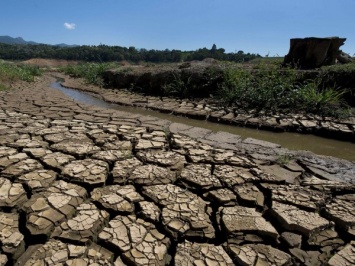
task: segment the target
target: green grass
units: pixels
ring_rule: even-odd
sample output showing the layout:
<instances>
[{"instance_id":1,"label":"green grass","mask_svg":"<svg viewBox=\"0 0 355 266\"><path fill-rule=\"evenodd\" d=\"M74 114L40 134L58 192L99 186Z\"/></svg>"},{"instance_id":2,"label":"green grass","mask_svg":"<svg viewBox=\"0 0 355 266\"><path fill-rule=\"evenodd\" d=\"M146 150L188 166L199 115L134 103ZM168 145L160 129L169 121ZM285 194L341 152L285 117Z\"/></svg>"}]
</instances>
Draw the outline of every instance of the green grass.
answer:
<instances>
[{"instance_id":1,"label":"green grass","mask_svg":"<svg viewBox=\"0 0 355 266\"><path fill-rule=\"evenodd\" d=\"M353 62L345 64L338 64L329 66L325 66L321 67L321 71L325 73L330 72L348 72L355 73L355 61L353 61Z\"/></svg>"},{"instance_id":2,"label":"green grass","mask_svg":"<svg viewBox=\"0 0 355 266\"><path fill-rule=\"evenodd\" d=\"M325 86L323 82L318 78L311 80L303 80L302 73L292 69L285 69L271 68L266 65L260 65L257 70L249 70L242 67L230 67L225 69L223 82L219 84L218 97L222 105L235 107L246 110L253 109L257 111L280 111L305 112L328 116L341 117L350 115L348 107L344 99L345 94L349 91L345 89L341 89L334 86Z\"/></svg>"},{"instance_id":3,"label":"green grass","mask_svg":"<svg viewBox=\"0 0 355 266\"><path fill-rule=\"evenodd\" d=\"M348 91L344 89L339 89L330 87L322 88L320 82L321 81L313 80L305 84L296 92L299 97L300 103L305 110L309 112L330 114L336 110L336 109L346 105L343 99L344 94Z\"/></svg>"},{"instance_id":4,"label":"green grass","mask_svg":"<svg viewBox=\"0 0 355 266\"><path fill-rule=\"evenodd\" d=\"M256 65L254 66L259 66L260 64L269 65L274 65L278 66L282 64L284 59L283 57L259 57L261 58L256 58L251 60L245 63L247 64Z\"/></svg>"},{"instance_id":5,"label":"green grass","mask_svg":"<svg viewBox=\"0 0 355 266\"><path fill-rule=\"evenodd\" d=\"M162 86L162 90L164 95L173 97L186 98L190 96L194 93L197 88L196 83L195 85L192 81L192 75L188 73L172 73L173 77L172 81L163 85Z\"/></svg>"},{"instance_id":6,"label":"green grass","mask_svg":"<svg viewBox=\"0 0 355 266\"><path fill-rule=\"evenodd\" d=\"M0 91L3 91L8 89L9 88L5 85L0 83Z\"/></svg>"},{"instance_id":7,"label":"green grass","mask_svg":"<svg viewBox=\"0 0 355 266\"><path fill-rule=\"evenodd\" d=\"M0 90L4 90L10 88L11 84L19 80L30 82L33 82L36 76L38 76L42 75L42 71L39 67L21 64L16 64L4 61L0 61Z\"/></svg>"},{"instance_id":8,"label":"green grass","mask_svg":"<svg viewBox=\"0 0 355 266\"><path fill-rule=\"evenodd\" d=\"M60 68L60 70L64 72L66 74L76 77L84 78L84 79L87 83L97 85L101 87L105 85L103 80L102 75L105 71L111 68L117 68L119 64L113 63L81 63L83 64L74 65L70 65Z\"/></svg>"}]
</instances>

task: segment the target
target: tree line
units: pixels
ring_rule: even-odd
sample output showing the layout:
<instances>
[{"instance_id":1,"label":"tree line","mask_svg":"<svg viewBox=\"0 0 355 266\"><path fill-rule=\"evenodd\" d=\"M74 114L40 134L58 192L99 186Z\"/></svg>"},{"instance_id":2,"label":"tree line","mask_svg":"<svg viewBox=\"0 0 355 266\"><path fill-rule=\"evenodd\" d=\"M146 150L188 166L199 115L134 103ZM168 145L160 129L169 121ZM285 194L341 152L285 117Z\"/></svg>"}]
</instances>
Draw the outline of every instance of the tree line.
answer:
<instances>
[{"instance_id":1,"label":"tree line","mask_svg":"<svg viewBox=\"0 0 355 266\"><path fill-rule=\"evenodd\" d=\"M27 60L33 58L58 59L82 61L93 62L104 62L121 61L125 60L137 63L141 61L154 63L175 62L198 60L202 60L206 58L213 58L218 60L238 62L245 62L261 56L257 54L244 53L242 50L235 53L226 53L224 48L217 49L216 45L214 44L211 49L203 48L193 51L169 50L156 50L138 49L132 46L127 48L119 46L110 46L106 45L90 46L86 45L73 47L64 47L41 44L32 45L14 44L6 44L0 43L0 59L9 60Z\"/></svg>"}]
</instances>

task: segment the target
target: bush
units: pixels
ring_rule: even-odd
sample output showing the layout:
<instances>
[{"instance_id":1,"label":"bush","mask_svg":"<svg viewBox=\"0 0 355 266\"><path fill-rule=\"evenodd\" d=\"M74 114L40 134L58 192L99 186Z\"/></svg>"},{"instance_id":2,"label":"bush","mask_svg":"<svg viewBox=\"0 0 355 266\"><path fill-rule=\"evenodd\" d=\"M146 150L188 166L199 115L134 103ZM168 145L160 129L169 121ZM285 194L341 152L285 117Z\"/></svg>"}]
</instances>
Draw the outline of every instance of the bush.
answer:
<instances>
[{"instance_id":1,"label":"bush","mask_svg":"<svg viewBox=\"0 0 355 266\"><path fill-rule=\"evenodd\" d=\"M18 80L21 80L29 82L33 82L36 76L40 76L42 74L42 70L38 67L37 66L23 65L18 65L2 61L0 63L0 90L4 90L5 89L12 83Z\"/></svg>"},{"instance_id":2,"label":"bush","mask_svg":"<svg viewBox=\"0 0 355 266\"><path fill-rule=\"evenodd\" d=\"M79 77L84 78L87 83L97 85L101 87L105 86L102 76L105 71L116 66L117 68L116 64L110 63L81 63L83 64L73 65L69 65L61 68L61 69L64 73L74 77Z\"/></svg>"},{"instance_id":3,"label":"bush","mask_svg":"<svg viewBox=\"0 0 355 266\"><path fill-rule=\"evenodd\" d=\"M312 80L305 83L297 92L299 103L303 110L313 113L324 115L337 116L344 115L347 108L347 105L343 97L348 91L344 89L342 90L337 88L331 87L322 88L320 80Z\"/></svg>"},{"instance_id":4,"label":"bush","mask_svg":"<svg viewBox=\"0 0 355 266\"><path fill-rule=\"evenodd\" d=\"M268 69L263 66L258 70L253 72L241 67L227 68L224 73L224 81L220 84L218 95L223 104L226 104L230 106L235 105L242 108L251 108L276 110L277 109L292 105L295 100L293 96L293 92L297 83L298 76L295 70L284 70L282 71L274 68Z\"/></svg>"},{"instance_id":5,"label":"bush","mask_svg":"<svg viewBox=\"0 0 355 266\"><path fill-rule=\"evenodd\" d=\"M170 82L165 83L162 87L162 91L164 95L165 96L169 96L183 98L193 97L197 95L200 87L194 82L192 73L184 72L180 72L182 73L173 73L172 76L172 81Z\"/></svg>"},{"instance_id":6,"label":"bush","mask_svg":"<svg viewBox=\"0 0 355 266\"><path fill-rule=\"evenodd\" d=\"M296 70L288 69L282 70L270 67L258 66L258 70L250 70L240 67L229 67L225 69L223 82L219 84L218 97L222 105L233 106L246 110L255 109L258 111L278 111L282 110L303 111L321 115L333 116L337 117L350 115L349 108L344 100L344 96L347 92L347 90L326 86L319 79L307 80L301 82L302 78Z\"/></svg>"}]
</instances>

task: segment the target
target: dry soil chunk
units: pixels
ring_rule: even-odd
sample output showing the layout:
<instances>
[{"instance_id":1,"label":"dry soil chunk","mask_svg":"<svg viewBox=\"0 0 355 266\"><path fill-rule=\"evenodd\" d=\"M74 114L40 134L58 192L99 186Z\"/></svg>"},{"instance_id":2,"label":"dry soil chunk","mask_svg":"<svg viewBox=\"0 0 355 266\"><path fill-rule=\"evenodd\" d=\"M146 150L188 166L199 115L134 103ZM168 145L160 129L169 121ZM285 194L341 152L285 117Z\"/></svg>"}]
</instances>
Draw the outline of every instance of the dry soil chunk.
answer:
<instances>
[{"instance_id":1,"label":"dry soil chunk","mask_svg":"<svg viewBox=\"0 0 355 266\"><path fill-rule=\"evenodd\" d=\"M223 189L220 189L209 191L204 194L204 197L211 201L220 205L227 206L232 206L236 205L237 201L237 198L235 194L230 190L226 188L221 188Z\"/></svg>"},{"instance_id":2,"label":"dry soil chunk","mask_svg":"<svg viewBox=\"0 0 355 266\"><path fill-rule=\"evenodd\" d=\"M28 157L26 153L17 153L17 150L11 148L7 148L0 150L2 153L2 155L1 155L0 153L0 170L2 170L11 165L19 162L23 160L28 159Z\"/></svg>"},{"instance_id":3,"label":"dry soil chunk","mask_svg":"<svg viewBox=\"0 0 355 266\"><path fill-rule=\"evenodd\" d=\"M79 182L91 185L104 184L106 180L108 173L109 165L105 162L100 160L88 159L80 160L73 161L64 167L62 173L65 178L71 181Z\"/></svg>"},{"instance_id":4,"label":"dry soil chunk","mask_svg":"<svg viewBox=\"0 0 355 266\"><path fill-rule=\"evenodd\" d=\"M145 201L141 201L137 204L139 204L140 212L143 217L153 222L158 222L160 221L161 211L157 205L152 202Z\"/></svg>"},{"instance_id":5,"label":"dry soil chunk","mask_svg":"<svg viewBox=\"0 0 355 266\"><path fill-rule=\"evenodd\" d=\"M43 163L49 166L58 170L61 170L63 166L76 159L75 158L75 157L70 155L59 152L54 152L43 157L42 159Z\"/></svg>"},{"instance_id":6,"label":"dry soil chunk","mask_svg":"<svg viewBox=\"0 0 355 266\"><path fill-rule=\"evenodd\" d=\"M2 254L0 254L0 266L5 266L8 261L8 259L6 255Z\"/></svg>"},{"instance_id":7,"label":"dry soil chunk","mask_svg":"<svg viewBox=\"0 0 355 266\"><path fill-rule=\"evenodd\" d=\"M164 141L160 141L162 140L157 141L146 139L139 139L139 140L135 148L137 150L157 149L161 149L165 148L167 144L165 140Z\"/></svg>"},{"instance_id":8,"label":"dry soil chunk","mask_svg":"<svg viewBox=\"0 0 355 266\"><path fill-rule=\"evenodd\" d=\"M302 186L309 186L320 191L342 191L342 190L346 191L351 190L351 191L355 191L355 185L352 185L346 182L341 182L330 180L326 180L318 178L314 176L310 176L304 178L301 183Z\"/></svg>"},{"instance_id":9,"label":"dry soil chunk","mask_svg":"<svg viewBox=\"0 0 355 266\"><path fill-rule=\"evenodd\" d=\"M355 235L355 205L353 200L346 200L335 198L331 203L327 204L325 210L328 217L341 227L348 232L353 235Z\"/></svg>"},{"instance_id":10,"label":"dry soil chunk","mask_svg":"<svg viewBox=\"0 0 355 266\"><path fill-rule=\"evenodd\" d=\"M213 174L226 186L231 188L232 187L236 185L242 184L246 182L249 182L257 180L257 177L252 174L249 170L250 169L235 166L225 165L216 165Z\"/></svg>"},{"instance_id":11,"label":"dry soil chunk","mask_svg":"<svg viewBox=\"0 0 355 266\"><path fill-rule=\"evenodd\" d=\"M236 194L237 194L240 201L246 204L248 204L248 206L253 206L257 205L258 206L263 207L264 203L264 196L262 192L254 185L249 183L238 186L235 186L233 189Z\"/></svg>"},{"instance_id":12,"label":"dry soil chunk","mask_svg":"<svg viewBox=\"0 0 355 266\"><path fill-rule=\"evenodd\" d=\"M68 220L60 224L55 230L52 235L52 237L59 237L59 238L82 243L87 243L90 239L95 241L97 239L97 235L101 230L108 219L109 215L106 211L102 210L98 210L94 204L90 203L83 203L76 208L77 212L75 216Z\"/></svg>"},{"instance_id":13,"label":"dry soil chunk","mask_svg":"<svg viewBox=\"0 0 355 266\"><path fill-rule=\"evenodd\" d=\"M350 242L348 245L333 256L328 262L329 265L332 266L340 266L338 265L345 266L350 266L355 265L355 241Z\"/></svg>"},{"instance_id":14,"label":"dry soil chunk","mask_svg":"<svg viewBox=\"0 0 355 266\"><path fill-rule=\"evenodd\" d=\"M112 171L112 175L114 180L114 183L120 184L124 184L128 182L128 179L133 171L139 166L143 166L143 163L134 157L132 158L121 161L117 161L114 165L114 167Z\"/></svg>"},{"instance_id":15,"label":"dry soil chunk","mask_svg":"<svg viewBox=\"0 0 355 266\"><path fill-rule=\"evenodd\" d=\"M150 165L146 165L138 166L134 169L129 178L129 181L136 184L143 185L154 185L172 183L176 180L176 173L166 168L160 167L161 166L152 165L148 164Z\"/></svg>"},{"instance_id":16,"label":"dry soil chunk","mask_svg":"<svg viewBox=\"0 0 355 266\"><path fill-rule=\"evenodd\" d=\"M117 212L121 212L130 213L134 212L135 206L134 208L134 203L144 200L142 196L135 190L134 186L130 185L123 186L115 185L108 186L101 188L95 188L91 194L92 199L99 202L104 208Z\"/></svg>"},{"instance_id":17,"label":"dry soil chunk","mask_svg":"<svg viewBox=\"0 0 355 266\"><path fill-rule=\"evenodd\" d=\"M97 152L92 155L92 158L109 162L113 162L122 160L133 157L132 156L132 152L129 150L104 150L106 151L101 151Z\"/></svg>"},{"instance_id":18,"label":"dry soil chunk","mask_svg":"<svg viewBox=\"0 0 355 266\"><path fill-rule=\"evenodd\" d=\"M53 153L49 149L40 147L41 148L27 148L23 149L23 153L24 152L31 155L31 156L37 158L35 159L40 159L46 155Z\"/></svg>"},{"instance_id":19,"label":"dry soil chunk","mask_svg":"<svg viewBox=\"0 0 355 266\"><path fill-rule=\"evenodd\" d=\"M229 249L233 257L235 257L236 261L239 265L251 266L258 265L274 265L276 266L291 265L291 256L284 252L267 245L259 244L250 244L246 245L240 246L233 245L229 245Z\"/></svg>"},{"instance_id":20,"label":"dry soil chunk","mask_svg":"<svg viewBox=\"0 0 355 266\"><path fill-rule=\"evenodd\" d=\"M41 164L37 161L33 159L26 159L14 164L9 166L4 170L1 172L2 176L11 178L19 176L30 172L36 170L41 169L43 168Z\"/></svg>"},{"instance_id":21,"label":"dry soil chunk","mask_svg":"<svg viewBox=\"0 0 355 266\"><path fill-rule=\"evenodd\" d=\"M317 209L320 205L324 204L325 200L326 194L324 193L300 186L294 185L281 185L263 184L263 188L264 187L271 191L272 200L287 204L289 204L309 209L313 211Z\"/></svg>"},{"instance_id":22,"label":"dry soil chunk","mask_svg":"<svg viewBox=\"0 0 355 266\"><path fill-rule=\"evenodd\" d=\"M51 232L56 225L71 217L75 213L76 207L80 205L86 197L86 190L80 186L68 183L64 181L57 181L50 187L43 192L33 195L30 200L23 205L23 210L27 213L26 225L32 235L47 234Z\"/></svg>"},{"instance_id":23,"label":"dry soil chunk","mask_svg":"<svg viewBox=\"0 0 355 266\"><path fill-rule=\"evenodd\" d=\"M133 215L127 216L117 216L109 222L109 226L104 228L104 229L99 235L101 241L108 243L121 251L123 257L135 265L166 265L169 260L168 249L170 246L170 240L165 236L157 231L154 225L141 219L140 219Z\"/></svg>"},{"instance_id":24,"label":"dry soil chunk","mask_svg":"<svg viewBox=\"0 0 355 266\"><path fill-rule=\"evenodd\" d=\"M17 154L17 150L13 148L8 147L0 146L0 158L11 156Z\"/></svg>"},{"instance_id":25,"label":"dry soil chunk","mask_svg":"<svg viewBox=\"0 0 355 266\"><path fill-rule=\"evenodd\" d=\"M187 265L197 265L195 266L203 265L230 266L234 265L232 260L221 246L217 246L209 244L201 243L203 244L197 243L192 243L186 240L182 243L178 244L177 249L174 260L174 265L180 266Z\"/></svg>"},{"instance_id":26,"label":"dry soil chunk","mask_svg":"<svg viewBox=\"0 0 355 266\"><path fill-rule=\"evenodd\" d=\"M175 239L184 235L187 236L195 236L201 238L213 239L214 235L214 229L209 218L207 205L206 202L196 195L175 185L169 184L165 185L161 185L145 187L143 189L143 193L154 201L158 205L163 206L162 213L162 221L163 225Z\"/></svg>"},{"instance_id":27,"label":"dry soil chunk","mask_svg":"<svg viewBox=\"0 0 355 266\"><path fill-rule=\"evenodd\" d=\"M90 266L88 265L96 266L113 265L113 254L109 251L93 243L89 246L79 246L71 244L64 243L58 240L51 239L43 245L39 245L38 249L33 252L26 261L22 261L20 265L28 266L37 265L69 265L67 266L81 265Z\"/></svg>"},{"instance_id":28,"label":"dry soil chunk","mask_svg":"<svg viewBox=\"0 0 355 266\"><path fill-rule=\"evenodd\" d=\"M239 206L232 207L220 207L219 212L221 219L220 223L222 224L226 231L228 236L232 236L239 233L250 233L257 232L262 235L270 237L276 239L278 236L276 229L268 222L263 218L261 213L257 212L254 208L250 208Z\"/></svg>"},{"instance_id":29,"label":"dry soil chunk","mask_svg":"<svg viewBox=\"0 0 355 266\"><path fill-rule=\"evenodd\" d=\"M22 184L17 183L13 183L7 179L5 178L0 177L0 207L10 207L21 206L27 199L26 192L23 187Z\"/></svg>"},{"instance_id":30,"label":"dry soil chunk","mask_svg":"<svg viewBox=\"0 0 355 266\"><path fill-rule=\"evenodd\" d=\"M145 151L142 151L137 153L137 157L142 161L148 163L157 164L164 167L172 167L179 168L179 166L184 164L186 162L185 157L181 155L178 153L171 151L156 151L149 150Z\"/></svg>"},{"instance_id":31,"label":"dry soil chunk","mask_svg":"<svg viewBox=\"0 0 355 266\"><path fill-rule=\"evenodd\" d=\"M330 226L329 221L323 218L316 213L307 211L301 210L295 206L283 204L273 200L272 207L272 213L279 221L283 227L287 230L292 231L296 231L308 236L313 233L317 231L321 230Z\"/></svg>"},{"instance_id":32,"label":"dry soil chunk","mask_svg":"<svg viewBox=\"0 0 355 266\"><path fill-rule=\"evenodd\" d=\"M9 253L15 258L19 257L23 253L25 249L24 236L20 233L19 228L19 218L17 214L13 213L6 213L0 212L0 236L1 250L6 253Z\"/></svg>"},{"instance_id":33,"label":"dry soil chunk","mask_svg":"<svg viewBox=\"0 0 355 266\"><path fill-rule=\"evenodd\" d=\"M21 176L16 179L20 182L24 183L32 190L42 190L45 188L49 187L55 180L57 176L57 173L51 170L38 170L31 172Z\"/></svg>"},{"instance_id":34,"label":"dry soil chunk","mask_svg":"<svg viewBox=\"0 0 355 266\"><path fill-rule=\"evenodd\" d=\"M76 156L82 157L86 155L90 155L98 151L100 151L100 148L94 145L91 141L71 140L64 140L64 141L51 145L51 147L53 150L69 154Z\"/></svg>"},{"instance_id":35,"label":"dry soil chunk","mask_svg":"<svg viewBox=\"0 0 355 266\"><path fill-rule=\"evenodd\" d=\"M209 189L214 188L218 188L222 187L222 186L218 178L211 174L211 165L207 164L191 164L187 166L182 170L180 178L182 182L191 188L208 190Z\"/></svg>"},{"instance_id":36,"label":"dry soil chunk","mask_svg":"<svg viewBox=\"0 0 355 266\"><path fill-rule=\"evenodd\" d=\"M58 143L64 141L78 141L87 142L91 142L90 138L88 138L85 134L81 133L73 134L75 133L65 132L64 133L50 134L44 136L45 140L46 140L53 143Z\"/></svg>"}]
</instances>

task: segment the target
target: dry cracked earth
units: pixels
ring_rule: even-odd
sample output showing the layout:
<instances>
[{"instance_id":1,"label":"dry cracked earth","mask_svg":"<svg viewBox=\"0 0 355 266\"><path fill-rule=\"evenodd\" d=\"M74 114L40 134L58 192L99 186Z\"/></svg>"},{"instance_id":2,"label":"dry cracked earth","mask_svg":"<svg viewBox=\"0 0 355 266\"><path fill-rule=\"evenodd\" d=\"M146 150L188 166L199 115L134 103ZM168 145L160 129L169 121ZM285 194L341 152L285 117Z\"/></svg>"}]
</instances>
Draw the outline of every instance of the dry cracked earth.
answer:
<instances>
[{"instance_id":1,"label":"dry cracked earth","mask_svg":"<svg viewBox=\"0 0 355 266\"><path fill-rule=\"evenodd\" d=\"M287 152L282 148L254 140L242 141L237 137L221 133L211 134L199 129L173 124L157 119L79 104L72 101L59 92L48 87L51 78L47 77L37 82L0 95L0 265L220 265L355 265L355 200L354 163L308 155L289 153L290 160L282 164L274 158ZM223 146L213 146L222 137Z\"/></svg>"}]
</instances>

